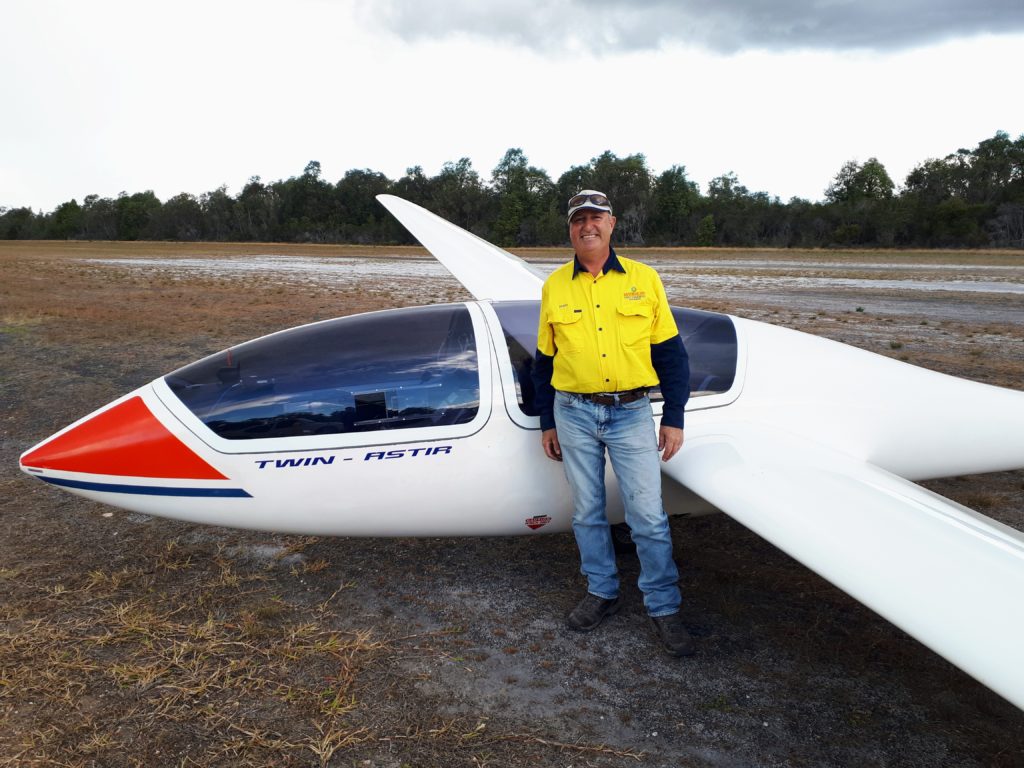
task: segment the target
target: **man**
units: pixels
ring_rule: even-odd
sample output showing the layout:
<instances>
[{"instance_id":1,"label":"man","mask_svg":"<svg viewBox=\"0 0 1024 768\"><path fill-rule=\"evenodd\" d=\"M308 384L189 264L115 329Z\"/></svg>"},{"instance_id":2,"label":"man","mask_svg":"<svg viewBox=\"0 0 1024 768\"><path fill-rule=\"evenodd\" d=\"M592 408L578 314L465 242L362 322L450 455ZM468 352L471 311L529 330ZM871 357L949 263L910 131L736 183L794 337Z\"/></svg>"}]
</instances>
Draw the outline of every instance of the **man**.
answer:
<instances>
[{"instance_id":1,"label":"man","mask_svg":"<svg viewBox=\"0 0 1024 768\"><path fill-rule=\"evenodd\" d=\"M534 376L544 452L550 459L563 461L574 502L573 528L581 559L581 571L588 579L588 593L566 619L570 629L589 632L620 608L618 570L605 505L604 465L606 449L621 489L627 522L642 566L638 584L644 595L645 606L664 648L675 657L692 654L694 645L680 618L680 594L667 517L662 506L659 458L670 460L682 446L684 407L689 395L689 361L669 307L661 280L653 268L616 255L609 242L616 222L608 196L594 190L584 190L569 200L568 225L575 258L550 274L543 287ZM663 419L656 437L648 390L660 384L664 400Z\"/></svg>"}]
</instances>

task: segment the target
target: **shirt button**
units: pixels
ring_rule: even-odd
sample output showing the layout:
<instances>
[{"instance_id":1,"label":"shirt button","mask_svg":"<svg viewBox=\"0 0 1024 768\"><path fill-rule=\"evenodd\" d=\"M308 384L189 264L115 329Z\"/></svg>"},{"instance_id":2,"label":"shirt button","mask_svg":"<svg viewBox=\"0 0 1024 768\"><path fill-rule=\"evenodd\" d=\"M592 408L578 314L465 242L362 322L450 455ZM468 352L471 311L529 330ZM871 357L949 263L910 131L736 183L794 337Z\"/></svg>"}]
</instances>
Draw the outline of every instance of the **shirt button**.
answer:
<instances>
[{"instance_id":1,"label":"shirt button","mask_svg":"<svg viewBox=\"0 0 1024 768\"><path fill-rule=\"evenodd\" d=\"M607 355L603 353L602 352L602 357L605 358L607 357Z\"/></svg>"},{"instance_id":2,"label":"shirt button","mask_svg":"<svg viewBox=\"0 0 1024 768\"><path fill-rule=\"evenodd\" d=\"M608 378L606 378L605 381L608 382L611 380Z\"/></svg>"},{"instance_id":3,"label":"shirt button","mask_svg":"<svg viewBox=\"0 0 1024 768\"><path fill-rule=\"evenodd\" d=\"M599 331L603 331L603 328L601 327L598 328Z\"/></svg>"}]
</instances>

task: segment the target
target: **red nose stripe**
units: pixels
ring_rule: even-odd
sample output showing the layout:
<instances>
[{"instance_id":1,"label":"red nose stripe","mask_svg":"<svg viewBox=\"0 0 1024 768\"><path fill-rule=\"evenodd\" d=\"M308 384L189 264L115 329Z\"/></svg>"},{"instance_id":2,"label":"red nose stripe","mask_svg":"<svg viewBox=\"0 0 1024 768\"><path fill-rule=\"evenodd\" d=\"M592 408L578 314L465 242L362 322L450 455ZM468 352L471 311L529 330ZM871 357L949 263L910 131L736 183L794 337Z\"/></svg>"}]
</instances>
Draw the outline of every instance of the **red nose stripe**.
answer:
<instances>
[{"instance_id":1,"label":"red nose stripe","mask_svg":"<svg viewBox=\"0 0 1024 768\"><path fill-rule=\"evenodd\" d=\"M203 479L227 479L193 452L163 426L139 397L134 397L94 417L43 445L22 459L22 465L38 468L96 474L162 478Z\"/></svg>"}]
</instances>

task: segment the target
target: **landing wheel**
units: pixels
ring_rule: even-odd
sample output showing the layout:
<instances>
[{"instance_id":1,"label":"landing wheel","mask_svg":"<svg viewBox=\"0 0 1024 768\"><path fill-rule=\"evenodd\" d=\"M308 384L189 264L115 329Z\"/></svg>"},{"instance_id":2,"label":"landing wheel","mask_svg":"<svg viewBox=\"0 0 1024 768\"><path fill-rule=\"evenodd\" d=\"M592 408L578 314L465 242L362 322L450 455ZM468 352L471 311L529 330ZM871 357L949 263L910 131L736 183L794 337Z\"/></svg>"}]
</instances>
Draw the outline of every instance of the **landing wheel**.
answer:
<instances>
[{"instance_id":1,"label":"landing wheel","mask_svg":"<svg viewBox=\"0 0 1024 768\"><path fill-rule=\"evenodd\" d=\"M625 523L611 525L611 532L614 550L619 555L636 555L636 546L632 538L630 527Z\"/></svg>"}]
</instances>

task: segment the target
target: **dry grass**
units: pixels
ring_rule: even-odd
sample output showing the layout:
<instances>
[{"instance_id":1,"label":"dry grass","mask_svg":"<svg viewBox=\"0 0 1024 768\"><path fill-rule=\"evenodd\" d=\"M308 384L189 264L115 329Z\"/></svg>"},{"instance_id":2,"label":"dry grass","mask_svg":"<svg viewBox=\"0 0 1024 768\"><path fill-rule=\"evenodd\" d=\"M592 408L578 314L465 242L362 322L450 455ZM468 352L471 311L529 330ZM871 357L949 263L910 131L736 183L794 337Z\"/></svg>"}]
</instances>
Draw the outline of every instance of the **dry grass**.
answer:
<instances>
[{"instance_id":1,"label":"dry grass","mask_svg":"<svg viewBox=\"0 0 1024 768\"><path fill-rule=\"evenodd\" d=\"M55 584L27 578L24 586L14 588L27 574L12 572L3 574L13 591L0 616L0 702L5 719L0 764L154 764L155 757L179 746L163 743L169 732L183 728L192 733L198 749L184 755L192 765L286 763L310 751L325 765L336 750L377 737L365 723L374 719L359 695L358 677L393 652L391 643L368 630L347 631L329 628L282 599L269 600L261 572L238 572L234 563L220 555L201 565L174 540L137 567L113 571L98 569ZM287 729L281 729L279 711L286 712ZM182 579L192 587L182 591Z\"/></svg>"},{"instance_id":2,"label":"dry grass","mask_svg":"<svg viewBox=\"0 0 1024 768\"><path fill-rule=\"evenodd\" d=\"M642 752L583 742L564 742L540 734L491 728L487 716L448 716L394 706L390 699L403 697L402 660L442 653L434 644L444 633L385 638L371 629L338 627L336 598L345 585L321 603L273 594L281 585L280 560L318 542L314 538L289 539L270 564L244 568L218 548L169 540L160 551L138 551L130 566L48 578L44 568L20 567L0 570L0 583L9 594L0 617L0 765L207 766L347 765L386 751L413 761L407 764L509 765L509 754L525 749L536 754L641 759ZM289 573L296 583L309 570L322 571L317 561Z\"/></svg>"}]
</instances>

